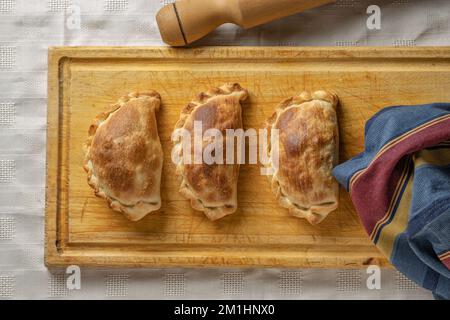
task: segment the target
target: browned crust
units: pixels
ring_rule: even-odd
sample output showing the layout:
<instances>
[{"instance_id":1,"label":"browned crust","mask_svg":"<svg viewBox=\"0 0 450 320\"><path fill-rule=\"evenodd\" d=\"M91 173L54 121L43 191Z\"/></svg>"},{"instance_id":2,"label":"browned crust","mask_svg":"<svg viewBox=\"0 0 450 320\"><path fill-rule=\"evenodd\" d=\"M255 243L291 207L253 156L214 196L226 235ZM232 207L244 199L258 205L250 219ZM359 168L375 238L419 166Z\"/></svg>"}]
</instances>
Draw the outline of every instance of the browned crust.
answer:
<instances>
[{"instance_id":1,"label":"browned crust","mask_svg":"<svg viewBox=\"0 0 450 320\"><path fill-rule=\"evenodd\" d=\"M83 145L86 151L83 165L84 169L87 173L87 182L93 189L96 196L103 198L107 201L109 207L114 210L123 213L129 219L133 221L139 220L148 213L159 209L161 205L160 201L154 202L138 201L130 205L121 202L120 197L112 197L106 189L102 185L99 178L95 176L93 165L91 163L93 142L96 135L101 124L106 122L110 116L111 116L122 107L126 106L130 103L134 103L139 98L145 98L145 107L150 107L155 109L148 112L158 112L160 105L160 96L156 91L150 90L143 92L132 92L120 98L116 103L112 105L109 111L103 112L96 116L89 128L88 137ZM145 157L142 153L142 144L135 149L136 157ZM126 183L126 179L116 177L111 183L115 184ZM141 143L147 143L145 137L149 138L148 133L143 134L144 141ZM162 147L156 148L161 150L161 164L156 165L159 167L162 166ZM120 127L120 121L119 128L111 128L114 130L126 130ZM151 181L155 184L161 181ZM141 120L140 113L137 121ZM156 137L158 140L156 128L153 129L156 131ZM112 186L113 190L118 186Z\"/></svg>"},{"instance_id":2,"label":"browned crust","mask_svg":"<svg viewBox=\"0 0 450 320\"><path fill-rule=\"evenodd\" d=\"M224 203L213 206L205 205L208 196L199 190L209 183L205 181L205 176L217 186L216 192L212 195L219 198L222 194L224 198L231 197L232 192L236 193L237 186L230 185L226 178L231 176L233 180L237 180L239 169L239 165L221 165L217 164L209 165L204 164L200 165L184 165L181 160L177 165L176 170L177 175L181 183L179 191L183 196L190 200L191 206L196 210L203 211L208 218L212 220L216 220L235 212L237 208L237 204ZM229 127L242 127L241 110L240 102L246 100L248 96L248 92L236 83L227 83L220 87L216 88L212 88L205 92L201 92L189 103L182 109L180 118L176 124L175 129L183 128L192 115L193 111L200 107L208 104L212 104L219 99L235 96L239 105L239 110L238 119L233 119L234 114L224 115L223 119L219 122L212 121L208 126L223 130ZM195 176L203 178L195 179L197 186L193 187L188 181L188 176ZM206 121L212 120L215 117L208 114L204 116ZM174 141L175 148L180 146L181 140ZM183 157L182 148L179 148L179 156Z\"/></svg>"},{"instance_id":3,"label":"browned crust","mask_svg":"<svg viewBox=\"0 0 450 320\"><path fill-rule=\"evenodd\" d=\"M180 117L175 126L175 129L180 128L184 126L187 119L192 112L196 108L209 102L218 96L221 96L237 94L239 97L239 101L241 102L245 101L248 97L248 93L246 89L242 88L238 83L227 83L219 87L211 87L208 91L204 92L200 92L196 97L183 108L181 112Z\"/></svg>"},{"instance_id":4,"label":"browned crust","mask_svg":"<svg viewBox=\"0 0 450 320\"><path fill-rule=\"evenodd\" d=\"M295 112L292 108L299 110L308 110L311 117L306 126L310 126L314 122L333 129L327 132L333 136L325 137L321 136L322 127L314 136L303 133L304 128L296 127L302 123L295 122L295 130L284 140L280 133L280 154L289 153L289 161L280 157L279 172L274 169L271 153L272 146L268 144L268 150L270 157L270 162L267 166L275 170L274 175L270 176L272 189L280 205L288 209L291 215L307 219L312 224L318 224L332 211L338 207L338 188L337 183L332 176L328 161L332 161L334 166L338 160L338 130L336 112L338 101L337 95L325 91L303 92L298 96L289 98L281 102L274 113L266 122L266 127L269 131L275 128L283 115L287 124L291 121L298 121L290 114L285 111ZM326 103L333 108L328 113L333 120L329 118L322 118L320 103ZM315 153L322 148L329 148L333 147L332 151L326 153L327 157L323 158L323 154L319 156ZM301 163L302 157L309 160L302 171L295 162ZM305 192L306 203L302 203L297 196ZM326 193L316 189L319 184L326 185ZM308 144L313 147L308 149L301 149ZM315 176L310 173L315 171ZM321 198L326 200L321 203Z\"/></svg>"}]
</instances>

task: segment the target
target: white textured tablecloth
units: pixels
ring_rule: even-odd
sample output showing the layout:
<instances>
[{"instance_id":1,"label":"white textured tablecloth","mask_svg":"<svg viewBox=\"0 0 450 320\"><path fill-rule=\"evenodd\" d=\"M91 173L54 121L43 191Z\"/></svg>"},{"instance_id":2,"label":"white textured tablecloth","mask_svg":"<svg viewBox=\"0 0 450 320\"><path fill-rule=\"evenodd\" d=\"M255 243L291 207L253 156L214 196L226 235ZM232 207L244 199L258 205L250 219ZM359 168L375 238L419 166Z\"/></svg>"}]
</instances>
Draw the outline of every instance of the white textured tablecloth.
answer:
<instances>
[{"instance_id":1,"label":"white textured tablecloth","mask_svg":"<svg viewBox=\"0 0 450 320\"><path fill-rule=\"evenodd\" d=\"M64 270L48 271L43 264L44 213L47 47L53 45L162 45L154 17L156 11L168 0L45 0L37 1L15 0L0 0L0 299L29 298L62 298L103 299L107 298L162 299L274 298L289 299L321 298L328 299L400 299L411 298L430 299L432 294L419 288L394 270L382 270L381 290L368 290L366 284L367 275L365 270L338 270L220 269L82 270L81 290L68 290ZM246 31L227 24L199 43L206 45L325 45L336 46L392 45L396 46L435 45L450 45L450 0L398 0L384 1L338 0L336 4L330 5ZM377 4L381 9L381 30L367 30L367 6ZM81 9L80 29L68 27L72 9L71 4Z\"/></svg>"}]
</instances>

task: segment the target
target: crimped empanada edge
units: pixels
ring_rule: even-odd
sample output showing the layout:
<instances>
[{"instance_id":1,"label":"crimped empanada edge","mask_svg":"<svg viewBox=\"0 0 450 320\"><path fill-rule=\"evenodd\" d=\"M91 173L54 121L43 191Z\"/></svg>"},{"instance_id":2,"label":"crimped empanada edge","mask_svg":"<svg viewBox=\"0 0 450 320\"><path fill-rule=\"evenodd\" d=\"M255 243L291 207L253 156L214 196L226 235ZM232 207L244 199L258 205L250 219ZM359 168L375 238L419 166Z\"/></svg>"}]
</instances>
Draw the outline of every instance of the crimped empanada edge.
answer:
<instances>
[{"instance_id":1,"label":"crimped empanada edge","mask_svg":"<svg viewBox=\"0 0 450 320\"><path fill-rule=\"evenodd\" d=\"M269 132L269 136L270 138L270 133L280 116L287 108L295 106L299 107L303 104L311 101L318 100L330 103L335 111L338 104L338 96L334 93L320 90L312 93L304 91L297 96L288 98L284 100L276 107L275 112L271 115L266 122L266 128ZM312 206L307 210L303 210L297 207L297 205L290 200L288 196L283 193L280 183L276 174L268 176L271 186L272 191L275 195L278 203L283 207L289 210L289 213L294 216L301 218L305 218L310 224L317 224L321 222L326 218L328 214L336 209L338 205L337 201L332 207L331 205L328 212L323 214L319 214L312 211L311 209L315 208L319 212L321 208L318 206ZM271 145L268 143L267 151L269 155L269 162L264 166L275 171L273 164L271 152ZM336 141L336 148L338 148L339 141Z\"/></svg>"},{"instance_id":2,"label":"crimped empanada edge","mask_svg":"<svg viewBox=\"0 0 450 320\"><path fill-rule=\"evenodd\" d=\"M205 207L195 195L184 177L182 160L183 156L181 144L182 143L181 139L173 141L174 147L180 151L179 156L178 154L180 160L176 164L176 174L180 182L179 192L190 201L192 208L199 211L203 211L210 220L217 220L225 216L233 213L237 210L237 206L229 207L225 206L211 207ZM236 93L240 93L239 101L240 103L244 101L248 98L248 91L242 87L237 83L227 83L219 87L210 88L208 91L199 93L195 98L182 109L180 117L175 126L175 130L178 129L183 128L188 118L195 109L207 103L218 96L227 95L231 95Z\"/></svg>"},{"instance_id":3,"label":"crimped empanada edge","mask_svg":"<svg viewBox=\"0 0 450 320\"><path fill-rule=\"evenodd\" d=\"M96 116L89 128L88 137L84 143L85 154L83 167L87 174L87 184L94 190L94 194L98 197L106 200L109 208L122 213L131 221L137 221L141 219L150 212L158 210L161 206L161 201L155 204L149 202L141 201L138 202L132 206L125 205L118 200L107 195L98 183L97 179L93 178L94 174L93 169L89 164L90 158L90 151L93 139L99 126L108 119L108 117L118 110L130 100L136 98L143 97L143 96L161 100L160 94L153 90L150 90L142 92L134 91L121 97L116 103L112 104L110 110L101 113ZM134 206L145 205L147 213L141 215L134 219L132 213ZM159 111L159 105L158 107L155 111Z\"/></svg>"}]
</instances>

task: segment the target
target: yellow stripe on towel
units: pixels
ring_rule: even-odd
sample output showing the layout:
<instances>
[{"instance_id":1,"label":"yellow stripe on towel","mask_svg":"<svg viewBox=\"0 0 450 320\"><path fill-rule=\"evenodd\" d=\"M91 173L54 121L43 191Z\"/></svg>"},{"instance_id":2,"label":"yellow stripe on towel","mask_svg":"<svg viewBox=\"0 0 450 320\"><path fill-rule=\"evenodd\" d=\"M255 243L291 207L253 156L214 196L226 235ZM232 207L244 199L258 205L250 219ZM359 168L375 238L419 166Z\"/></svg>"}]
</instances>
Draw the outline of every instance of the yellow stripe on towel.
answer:
<instances>
[{"instance_id":1,"label":"yellow stripe on towel","mask_svg":"<svg viewBox=\"0 0 450 320\"><path fill-rule=\"evenodd\" d=\"M440 149L425 149L418 152L414 155L414 159L415 167L417 168L423 165L428 165L443 166L450 165L450 149L444 148Z\"/></svg>"},{"instance_id":2,"label":"yellow stripe on towel","mask_svg":"<svg viewBox=\"0 0 450 320\"><path fill-rule=\"evenodd\" d=\"M397 236L401 233L405 231L408 223L409 213L412 199L413 179L413 172L410 176L406 182L406 186L404 191L402 195L398 206L392 221L381 230L379 238L377 244L378 248L388 257L392 257L391 256L394 245L395 240ZM414 170L411 167L410 170Z\"/></svg>"},{"instance_id":3,"label":"yellow stripe on towel","mask_svg":"<svg viewBox=\"0 0 450 320\"><path fill-rule=\"evenodd\" d=\"M398 235L406 230L412 198L413 180L413 172L407 182L406 187L401 197L401 199L392 221L381 230L377 244L379 248L387 257L391 256L395 240ZM426 165L445 166L450 164L450 149L443 148L441 149L425 149L413 155L414 165L414 170L421 166Z\"/></svg>"}]
</instances>

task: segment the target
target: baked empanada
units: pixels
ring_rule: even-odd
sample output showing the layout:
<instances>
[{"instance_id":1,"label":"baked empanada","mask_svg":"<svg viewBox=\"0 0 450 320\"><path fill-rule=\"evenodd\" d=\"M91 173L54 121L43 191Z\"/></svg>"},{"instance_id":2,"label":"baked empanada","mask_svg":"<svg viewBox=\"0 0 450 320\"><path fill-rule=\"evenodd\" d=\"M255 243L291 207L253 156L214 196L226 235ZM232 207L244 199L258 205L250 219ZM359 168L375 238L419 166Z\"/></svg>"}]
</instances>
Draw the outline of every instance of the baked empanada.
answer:
<instances>
[{"instance_id":1,"label":"baked empanada","mask_svg":"<svg viewBox=\"0 0 450 320\"><path fill-rule=\"evenodd\" d=\"M105 198L112 209L121 212L129 219L133 221L139 220L149 213L159 209L161 205L160 186L163 157L163 153L157 129L156 114L160 106L160 95L154 91L147 92L133 93L121 98L114 106L112 110L98 115L89 129L89 137L86 143L86 154L84 166L88 176L88 183L94 190L97 196Z\"/></svg>"},{"instance_id":2,"label":"baked empanada","mask_svg":"<svg viewBox=\"0 0 450 320\"><path fill-rule=\"evenodd\" d=\"M280 205L289 209L290 214L301 218L305 218L312 224L320 223L329 213L338 207L338 184L332 175L332 170L338 159L338 125L336 111L338 100L337 96L323 91L317 91L311 94L305 91L296 97L289 98L277 106L276 111L266 123L269 130L278 129L279 138L277 148L273 147L273 140L269 152L269 167L272 167L271 185ZM274 152L278 148L278 160L276 165Z\"/></svg>"},{"instance_id":3,"label":"baked empanada","mask_svg":"<svg viewBox=\"0 0 450 320\"><path fill-rule=\"evenodd\" d=\"M197 164L193 162L186 164L183 160L182 138L178 137L174 142L174 150L180 157L180 161L178 161L176 171L181 181L179 192L188 199L194 209L204 212L209 219L215 220L233 213L237 208L237 184L239 172L239 163L227 164L225 160L220 164L216 163L208 164L204 162ZM237 129L242 128L241 102L248 97L248 92L237 83L233 84L226 84L218 88L213 88L206 92L201 93L182 110L180 118L174 129L184 129L191 134L191 159L194 159L194 121L200 121L202 126L202 136L205 131L212 128L218 129L222 134L225 147L226 129ZM201 153L208 142L203 139Z\"/></svg>"}]
</instances>

